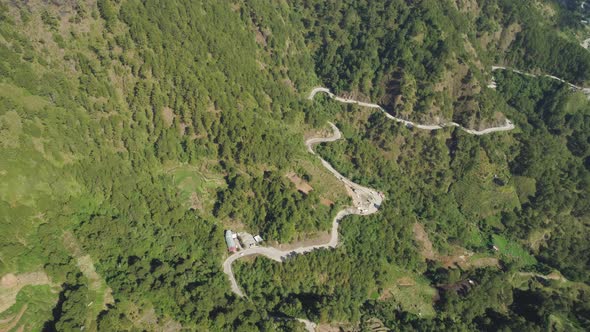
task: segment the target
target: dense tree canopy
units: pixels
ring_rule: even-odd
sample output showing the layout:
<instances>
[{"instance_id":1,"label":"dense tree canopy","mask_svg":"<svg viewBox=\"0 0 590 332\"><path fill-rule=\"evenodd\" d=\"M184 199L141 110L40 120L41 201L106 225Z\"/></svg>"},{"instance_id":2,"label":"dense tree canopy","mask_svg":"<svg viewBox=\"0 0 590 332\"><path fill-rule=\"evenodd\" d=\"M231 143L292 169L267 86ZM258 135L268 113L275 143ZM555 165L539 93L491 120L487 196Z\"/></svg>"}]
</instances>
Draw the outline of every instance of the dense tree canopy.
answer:
<instances>
[{"instance_id":1,"label":"dense tree canopy","mask_svg":"<svg viewBox=\"0 0 590 332\"><path fill-rule=\"evenodd\" d=\"M36 330L149 330L246 331L303 330L293 317L369 330L379 323L394 330L590 330L589 269L590 105L586 97L558 81L501 71L491 72L491 65L502 64L541 74L556 75L579 85L590 81L590 53L579 46L575 35L585 12L578 2L488 0L474 1L314 1L192 1L186 0L0 1L0 226L0 276L36 276L37 281L20 289L13 305L0 314L2 323L21 316L17 328ZM386 200L375 215L346 217L338 226L342 241L337 248L292 256L281 264L262 257L235 262L236 277L248 298L233 295L221 265L227 254L222 231L229 228L261 234L270 243L285 243L328 232L333 217L349 200L342 186L303 145L304 139L325 129L326 120L336 122L345 139L316 147L315 151L350 179L383 192ZM393 114L430 124L454 120L472 129L493 126L509 117L517 127L512 131L477 137L451 127L431 132L403 126L374 111L342 104L318 95L313 102L306 99L311 87L325 84L336 93L383 104ZM305 194L285 175L295 173L314 188ZM493 75L497 88L487 88Z\"/></svg>"}]
</instances>

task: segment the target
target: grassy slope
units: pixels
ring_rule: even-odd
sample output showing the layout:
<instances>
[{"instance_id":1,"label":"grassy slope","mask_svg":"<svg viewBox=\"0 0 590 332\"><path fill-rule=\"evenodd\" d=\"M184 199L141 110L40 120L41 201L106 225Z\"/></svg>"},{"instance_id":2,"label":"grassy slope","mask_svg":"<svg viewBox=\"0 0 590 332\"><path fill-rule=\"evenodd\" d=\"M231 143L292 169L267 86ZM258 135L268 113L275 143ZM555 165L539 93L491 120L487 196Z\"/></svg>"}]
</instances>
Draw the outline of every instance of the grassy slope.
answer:
<instances>
[{"instance_id":1,"label":"grassy slope","mask_svg":"<svg viewBox=\"0 0 590 332\"><path fill-rule=\"evenodd\" d=\"M11 319L6 323L0 324L0 328L6 328L12 325L14 332L18 326L28 331L41 331L44 322L52 318L52 314L51 310L58 300L58 288L46 285L40 286L27 286L21 289L17 296L17 302L10 308L0 314L0 320Z\"/></svg>"},{"instance_id":2,"label":"grassy slope","mask_svg":"<svg viewBox=\"0 0 590 332\"><path fill-rule=\"evenodd\" d=\"M79 195L82 189L80 185L74 177L67 174L73 160L81 156L60 148L61 144L66 144L67 138L61 135L64 128L43 124L47 122L45 110L49 109L53 118L65 116L66 110L52 106L43 98L30 95L25 90L3 82L0 97L3 113L1 117L5 126L2 132L10 135L11 141L3 141L3 158L0 162L2 180L1 189L3 216L7 234L6 239L12 239L3 247L0 271L5 273L9 271L21 272L39 269L43 264L41 250L36 244L37 228L42 224L51 222L45 218L45 211L57 202L67 200Z\"/></svg>"},{"instance_id":3,"label":"grassy slope","mask_svg":"<svg viewBox=\"0 0 590 332\"><path fill-rule=\"evenodd\" d=\"M0 160L0 219L7 236L0 243L0 273L34 271L42 268L51 257L64 260L70 267L61 271L51 270L50 275L55 284L63 282L69 269L80 271L76 266L77 255L64 250L62 232L76 227L76 223L110 198L99 190L109 183L92 183L93 172L113 172L109 167L126 169L131 165L126 161L113 161L119 156L142 151L140 145L149 150L157 137L148 137L157 124L148 122L130 111L127 104L137 82L158 83L147 73L136 72L143 60L138 53L139 49L112 47L116 43L114 36L125 37L127 27L119 21L109 34L94 2L82 3L81 10L66 6L60 9L32 0L27 7L8 7L8 14L13 18L5 23L0 41L3 58L0 62L0 151L4 157ZM200 84L210 92L209 98L202 90L197 106L212 107L229 104L248 114L263 107L265 114L258 118L258 126L272 128L291 141L297 167L312 175L315 189L339 204L344 200L343 192L332 193L330 181L324 183L327 173L304 149L302 133L307 127L303 123L302 113L287 120L271 116L269 112L280 112L272 102L271 95L299 101L299 91L293 91L293 85L305 95L314 78L310 71L298 68L275 70L273 54L282 52L284 64L299 62L298 67L310 66L309 57L300 54L301 39L284 40L290 33L279 13L285 14L289 9L285 4L270 10L274 14L250 27L251 19L246 15L251 9L242 4L245 16L231 15L234 22L228 25L238 30L245 47L216 46L218 57L223 58L224 47L234 53L230 57L246 59L253 76L271 90L266 92L264 104L258 105L252 95L223 96L225 88L221 67L209 72L214 81ZM173 161L174 170L170 171L170 164L147 161L149 171L160 175L173 188L185 209L191 206L191 194L196 193L204 209L198 214L212 218L210 212L216 199L217 189L225 186L224 173L219 167L207 167L205 158L190 163ZM30 302L25 315L35 327L52 317L45 314L55 302L47 300L45 308L40 308L24 295L26 288L19 295L19 302L9 310L9 314ZM94 310L87 310L88 319L93 321L101 309L105 285L101 279L99 288L89 290ZM273 47L256 46L247 36L253 36L256 29L274 29ZM107 272L101 260L106 253L81 237L80 242L86 247L101 274ZM285 172L273 164L232 165L242 172L257 173L269 168ZM261 3L251 2L250 6L257 7L260 14L269 10ZM241 77L233 80L233 87L248 86ZM252 84L252 90L260 94L264 87ZM92 165L92 169L79 169L81 165ZM50 19L42 20L46 8ZM222 68L234 72L240 72L239 68ZM101 164L112 163L116 165L103 168ZM52 248L44 246L45 241L51 241ZM270 66L269 70L260 70L259 66ZM124 132L133 129L132 136Z\"/></svg>"}]
</instances>

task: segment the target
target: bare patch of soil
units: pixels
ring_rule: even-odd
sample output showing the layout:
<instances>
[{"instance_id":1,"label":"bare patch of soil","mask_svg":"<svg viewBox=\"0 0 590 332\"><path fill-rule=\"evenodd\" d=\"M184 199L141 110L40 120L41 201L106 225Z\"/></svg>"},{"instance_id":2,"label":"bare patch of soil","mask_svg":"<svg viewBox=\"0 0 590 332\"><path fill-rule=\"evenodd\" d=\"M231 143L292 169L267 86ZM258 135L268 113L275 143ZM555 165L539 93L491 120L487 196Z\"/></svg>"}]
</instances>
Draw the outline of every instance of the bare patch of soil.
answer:
<instances>
[{"instance_id":1,"label":"bare patch of soil","mask_svg":"<svg viewBox=\"0 0 590 332\"><path fill-rule=\"evenodd\" d=\"M11 316L10 316L4 319L0 319L0 325L5 324L11 321L15 316L15 315Z\"/></svg>"},{"instance_id":2,"label":"bare patch of soil","mask_svg":"<svg viewBox=\"0 0 590 332\"><path fill-rule=\"evenodd\" d=\"M468 262L469 258L474 254L472 253L464 249L465 248L456 247L450 255L442 256L438 256L436 259L446 268L454 268L458 266L468 268Z\"/></svg>"},{"instance_id":3,"label":"bare patch of soil","mask_svg":"<svg viewBox=\"0 0 590 332\"><path fill-rule=\"evenodd\" d=\"M5 319L2 323L3 324L8 322L8 324L4 326L0 326L0 332L6 332L10 331L18 324L24 313L27 309L27 304L24 304L18 314L9 318L7 322ZM24 326L25 325L21 325L19 329L19 331L23 330Z\"/></svg>"},{"instance_id":4,"label":"bare patch of soil","mask_svg":"<svg viewBox=\"0 0 590 332\"><path fill-rule=\"evenodd\" d=\"M434 85L434 91L438 92L447 91L450 95L457 96L463 96L471 94L463 90L468 90L464 83L463 84L463 79L467 76L469 72L469 68L467 65L456 62L453 66L452 70L445 71L443 78L439 82Z\"/></svg>"},{"instance_id":5,"label":"bare patch of soil","mask_svg":"<svg viewBox=\"0 0 590 332\"><path fill-rule=\"evenodd\" d=\"M546 230L535 232L537 233L533 232L529 237L529 240L528 240L530 248L534 251L538 253L540 246L546 244L546 243L550 236L551 232L549 229L544 229Z\"/></svg>"},{"instance_id":6,"label":"bare patch of soil","mask_svg":"<svg viewBox=\"0 0 590 332\"><path fill-rule=\"evenodd\" d=\"M433 248L431 241L430 241L426 232L424 228L421 224L416 222L413 226L413 230L414 236L416 240L421 246L421 253L424 258L432 260L435 259L436 255Z\"/></svg>"},{"instance_id":7,"label":"bare patch of soil","mask_svg":"<svg viewBox=\"0 0 590 332\"><path fill-rule=\"evenodd\" d=\"M257 43L258 44L262 46L267 46L267 42L266 38L263 34L259 29L256 29L255 32L255 39Z\"/></svg>"},{"instance_id":8,"label":"bare patch of soil","mask_svg":"<svg viewBox=\"0 0 590 332\"><path fill-rule=\"evenodd\" d=\"M203 208L203 203L196 192L192 192L189 201L190 199L190 208L196 210L202 210Z\"/></svg>"},{"instance_id":9,"label":"bare patch of soil","mask_svg":"<svg viewBox=\"0 0 590 332\"><path fill-rule=\"evenodd\" d=\"M298 175L293 172L289 172L286 176L296 187L299 191L307 195L309 192L313 190L313 189L309 183L304 180L298 176Z\"/></svg>"},{"instance_id":10,"label":"bare patch of soil","mask_svg":"<svg viewBox=\"0 0 590 332\"><path fill-rule=\"evenodd\" d=\"M519 24L515 23L511 24L507 28L502 31L499 40L499 47L504 53L516 38L516 36L522 29L522 28Z\"/></svg>"},{"instance_id":11,"label":"bare patch of soil","mask_svg":"<svg viewBox=\"0 0 590 332\"><path fill-rule=\"evenodd\" d=\"M485 258L480 258L472 260L468 263L469 265L477 268L482 267L493 266L499 268L500 268L500 264L498 259L493 257L487 257Z\"/></svg>"},{"instance_id":12,"label":"bare patch of soil","mask_svg":"<svg viewBox=\"0 0 590 332\"><path fill-rule=\"evenodd\" d=\"M100 275L96 271L92 258L88 255L84 255L73 234L69 232L65 232L63 238L64 246L69 250L71 255L76 259L77 265L82 273L89 281L89 290L96 291L100 290L104 281ZM112 291L109 287L105 287L104 294L104 298L105 302L103 303L105 310L107 304L114 303L109 301L113 300L112 294L111 296Z\"/></svg>"},{"instance_id":13,"label":"bare patch of soil","mask_svg":"<svg viewBox=\"0 0 590 332\"><path fill-rule=\"evenodd\" d=\"M223 224L225 228L230 229L234 231L240 231L246 229L246 225L240 220L236 219L227 219L225 220L224 220Z\"/></svg>"},{"instance_id":14,"label":"bare patch of soil","mask_svg":"<svg viewBox=\"0 0 590 332\"><path fill-rule=\"evenodd\" d=\"M339 332L348 331L352 332L353 331L358 331L355 329L351 326L346 326L338 324L333 324L335 325L324 323L322 324L318 324L316 328L316 332Z\"/></svg>"},{"instance_id":15,"label":"bare patch of soil","mask_svg":"<svg viewBox=\"0 0 590 332\"><path fill-rule=\"evenodd\" d=\"M477 14L479 13L479 8L478 4L476 0L455 0L455 4L458 10L462 12Z\"/></svg>"},{"instance_id":16,"label":"bare patch of soil","mask_svg":"<svg viewBox=\"0 0 590 332\"><path fill-rule=\"evenodd\" d=\"M0 312L3 312L16 303L16 297L21 288L28 285L37 285L52 284L45 272L29 272L31 273L26 273L15 275L11 273L4 275L0 280Z\"/></svg>"},{"instance_id":17,"label":"bare patch of soil","mask_svg":"<svg viewBox=\"0 0 590 332\"><path fill-rule=\"evenodd\" d=\"M393 296L392 292L388 289L385 289L380 295L378 299L380 301L385 301L393 297Z\"/></svg>"},{"instance_id":18,"label":"bare patch of soil","mask_svg":"<svg viewBox=\"0 0 590 332\"><path fill-rule=\"evenodd\" d=\"M396 280L396 283L400 286L406 286L404 287L414 286L416 285L415 281L411 278L407 277L403 277Z\"/></svg>"},{"instance_id":19,"label":"bare patch of soil","mask_svg":"<svg viewBox=\"0 0 590 332\"><path fill-rule=\"evenodd\" d=\"M107 287L104 292L103 303L105 304L105 308L107 304L111 304L115 302L115 300L112 294L112 289L109 287Z\"/></svg>"},{"instance_id":20,"label":"bare patch of soil","mask_svg":"<svg viewBox=\"0 0 590 332\"><path fill-rule=\"evenodd\" d=\"M282 78L282 83L283 83L288 87L289 87L292 92L296 92L297 90L294 83L292 82L290 78L284 78L283 80Z\"/></svg>"},{"instance_id":21,"label":"bare patch of soil","mask_svg":"<svg viewBox=\"0 0 590 332\"><path fill-rule=\"evenodd\" d=\"M324 129L317 129L311 130L304 132L304 140L306 141L311 138L322 137L331 137L333 133L331 129L327 127Z\"/></svg>"},{"instance_id":22,"label":"bare patch of soil","mask_svg":"<svg viewBox=\"0 0 590 332\"><path fill-rule=\"evenodd\" d=\"M538 274L539 273L525 272L519 272L518 274L522 276L536 277L539 278L547 280L556 280L564 282L568 280L559 273L560 272L555 271L546 275Z\"/></svg>"},{"instance_id":23,"label":"bare patch of soil","mask_svg":"<svg viewBox=\"0 0 590 332\"><path fill-rule=\"evenodd\" d=\"M482 64L474 47L471 43L467 35L463 34L463 40L464 46L466 51L470 53L470 55L474 58L475 64L480 70L483 70L484 68L483 64ZM479 91L474 92L479 94Z\"/></svg>"},{"instance_id":24,"label":"bare patch of soil","mask_svg":"<svg viewBox=\"0 0 590 332\"><path fill-rule=\"evenodd\" d=\"M85 255L77 258L77 264L84 276L88 278L90 282L89 289L94 290L98 290L101 285L101 278L96 271L91 257L89 255Z\"/></svg>"},{"instance_id":25,"label":"bare patch of soil","mask_svg":"<svg viewBox=\"0 0 590 332\"><path fill-rule=\"evenodd\" d=\"M383 322L379 319L375 317L368 319L365 324L366 324L370 332L381 332L392 331L387 327L385 326Z\"/></svg>"},{"instance_id":26,"label":"bare patch of soil","mask_svg":"<svg viewBox=\"0 0 590 332\"><path fill-rule=\"evenodd\" d=\"M65 245L77 261L77 265L80 269L83 275L90 280L89 289L94 291L99 289L101 285L101 278L96 271L91 257L88 255L83 255L82 251L79 247L77 242L73 235L69 232L64 233L64 243Z\"/></svg>"},{"instance_id":27,"label":"bare patch of soil","mask_svg":"<svg viewBox=\"0 0 590 332\"><path fill-rule=\"evenodd\" d=\"M174 111L170 108L168 107L164 107L162 110L162 117L164 122L168 128L173 124L173 121L175 117Z\"/></svg>"},{"instance_id":28,"label":"bare patch of soil","mask_svg":"<svg viewBox=\"0 0 590 332\"><path fill-rule=\"evenodd\" d=\"M320 200L320 204L325 205L323 206L327 206L329 207L334 205L334 202L332 200L325 198L321 197Z\"/></svg>"}]
</instances>

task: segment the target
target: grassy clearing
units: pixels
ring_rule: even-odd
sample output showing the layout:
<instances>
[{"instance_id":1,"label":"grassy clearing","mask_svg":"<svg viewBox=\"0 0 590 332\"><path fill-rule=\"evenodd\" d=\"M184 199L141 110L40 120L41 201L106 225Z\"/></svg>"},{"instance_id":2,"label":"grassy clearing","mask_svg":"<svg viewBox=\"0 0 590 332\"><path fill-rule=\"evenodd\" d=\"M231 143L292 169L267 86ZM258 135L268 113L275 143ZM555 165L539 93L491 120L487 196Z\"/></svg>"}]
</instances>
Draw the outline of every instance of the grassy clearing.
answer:
<instances>
[{"instance_id":1,"label":"grassy clearing","mask_svg":"<svg viewBox=\"0 0 590 332\"><path fill-rule=\"evenodd\" d=\"M107 308L107 304L114 302L111 295L111 290L108 286L105 281L96 271L92 261L89 255L81 257L76 257L77 261L77 264L84 275L89 281L89 286L88 293L90 302L86 304L88 308L86 319L86 326L91 330L95 329L97 318L101 311L105 310Z\"/></svg>"},{"instance_id":2,"label":"grassy clearing","mask_svg":"<svg viewBox=\"0 0 590 332\"><path fill-rule=\"evenodd\" d=\"M521 176L516 176L511 179L513 184L516 188L519 200L521 204L529 202L529 198L535 195L536 191L536 180L533 178Z\"/></svg>"},{"instance_id":3,"label":"grassy clearing","mask_svg":"<svg viewBox=\"0 0 590 332\"><path fill-rule=\"evenodd\" d=\"M501 211L511 210L520 206L516 189L509 184L501 186L494 183L494 175L496 175L505 181L508 173L507 165L492 164L486 154L482 151L479 155L479 159L474 167L466 173L465 177L458 181L454 186L455 197L460 205L462 210L466 215L474 218L481 219L491 216Z\"/></svg>"},{"instance_id":4,"label":"grassy clearing","mask_svg":"<svg viewBox=\"0 0 590 332\"><path fill-rule=\"evenodd\" d=\"M430 281L422 275L416 274L405 270L393 265L389 267L388 275L392 280L390 284L383 288L380 292L379 299L383 301L392 301L396 303L405 311L419 315L422 317L434 317L436 313L433 306L435 297L437 296L437 290L430 285ZM373 297L377 290L371 290L368 295L369 299Z\"/></svg>"},{"instance_id":5,"label":"grassy clearing","mask_svg":"<svg viewBox=\"0 0 590 332\"><path fill-rule=\"evenodd\" d=\"M0 312L1 312L7 309L15 303L19 292L24 287L32 285L40 285L51 284L51 282L47 275L42 271L26 273L16 275L10 273L3 276L0 280Z\"/></svg>"},{"instance_id":6,"label":"grassy clearing","mask_svg":"<svg viewBox=\"0 0 590 332\"><path fill-rule=\"evenodd\" d=\"M52 318L52 307L57 303L59 289L48 285L41 285L37 286L29 286L23 287L17 296L16 303L8 309L0 314L0 321L7 321L0 325L0 330L4 330L15 331L22 327L24 331L39 331L43 328L44 323ZM12 328L7 329L10 325Z\"/></svg>"},{"instance_id":7,"label":"grassy clearing","mask_svg":"<svg viewBox=\"0 0 590 332\"><path fill-rule=\"evenodd\" d=\"M533 251L533 252L537 253L541 245L545 244L551 233L551 229L540 229L532 232L529 235L527 242L529 246Z\"/></svg>"},{"instance_id":8,"label":"grassy clearing","mask_svg":"<svg viewBox=\"0 0 590 332\"><path fill-rule=\"evenodd\" d=\"M570 320L566 316L558 314L550 314L549 317L549 325L552 331L584 331L584 328L575 324Z\"/></svg>"},{"instance_id":9,"label":"grassy clearing","mask_svg":"<svg viewBox=\"0 0 590 332\"><path fill-rule=\"evenodd\" d=\"M12 273L22 273L40 269L43 264L42 248L38 246L38 228L47 221L43 212L81 193L83 189L74 179L67 170L69 160L77 156L67 155L62 151L68 151L71 143L62 133L63 122L71 116L74 111L51 106L46 99L30 94L23 89L10 84L0 83L0 156L0 222L3 226L3 236L0 242L0 274Z\"/></svg>"},{"instance_id":10,"label":"grassy clearing","mask_svg":"<svg viewBox=\"0 0 590 332\"><path fill-rule=\"evenodd\" d=\"M502 231L506 228L505 227L501 220L501 215L497 214L497 215L490 216L484 219L485 225L486 223L489 227Z\"/></svg>"},{"instance_id":11,"label":"grassy clearing","mask_svg":"<svg viewBox=\"0 0 590 332\"><path fill-rule=\"evenodd\" d=\"M21 101L19 102L25 106L26 110L36 110L41 109L45 106L49 105L49 102L45 99L41 97L29 94L26 90L15 86L11 84L3 83L0 82L0 97L11 98L9 99Z\"/></svg>"},{"instance_id":12,"label":"grassy clearing","mask_svg":"<svg viewBox=\"0 0 590 332\"><path fill-rule=\"evenodd\" d=\"M467 230L467 235L465 238L465 246L469 247L470 248L485 248L487 243L478 227L472 224L470 224Z\"/></svg>"},{"instance_id":13,"label":"grassy clearing","mask_svg":"<svg viewBox=\"0 0 590 332\"><path fill-rule=\"evenodd\" d=\"M576 93L573 93L569 95L565 104L564 107L565 112L569 114L575 114L579 112L579 110L585 108L588 103L588 101L587 97L584 93L580 92Z\"/></svg>"},{"instance_id":14,"label":"grassy clearing","mask_svg":"<svg viewBox=\"0 0 590 332\"><path fill-rule=\"evenodd\" d=\"M509 240L503 236L497 235L493 235L492 238L493 246L494 244L498 248L501 255L518 261L525 265L533 265L537 263L536 259L527 251L519 244Z\"/></svg>"},{"instance_id":15,"label":"grassy clearing","mask_svg":"<svg viewBox=\"0 0 590 332\"><path fill-rule=\"evenodd\" d=\"M6 231L3 231L7 238L0 249L0 276L11 272L16 273L20 273L37 270L43 265L44 261L41 248L37 246L32 245L32 241L35 241L35 234L33 229L14 229L14 225L22 223L30 223L32 219L26 218L19 218L13 223L5 222L6 218L0 222L4 225L13 225L6 227ZM0 215L4 210L0 208ZM20 243L19 239L23 240Z\"/></svg>"},{"instance_id":16,"label":"grassy clearing","mask_svg":"<svg viewBox=\"0 0 590 332\"><path fill-rule=\"evenodd\" d=\"M208 169L203 167L198 167L191 165L178 165L169 167L166 172L171 175L173 184L179 189L182 200L188 208L192 208L207 213L211 213L216 199L216 194L218 189L222 188L226 185L222 174L211 171L212 167ZM208 165L206 163L201 165Z\"/></svg>"},{"instance_id":17,"label":"grassy clearing","mask_svg":"<svg viewBox=\"0 0 590 332\"><path fill-rule=\"evenodd\" d=\"M307 159L298 159L293 162L293 167L295 170L299 169L310 176L309 184L312 186L319 196L335 202L336 205L341 204L346 204L348 201L348 196L342 183L333 175L324 168L319 161L314 161Z\"/></svg>"}]
</instances>

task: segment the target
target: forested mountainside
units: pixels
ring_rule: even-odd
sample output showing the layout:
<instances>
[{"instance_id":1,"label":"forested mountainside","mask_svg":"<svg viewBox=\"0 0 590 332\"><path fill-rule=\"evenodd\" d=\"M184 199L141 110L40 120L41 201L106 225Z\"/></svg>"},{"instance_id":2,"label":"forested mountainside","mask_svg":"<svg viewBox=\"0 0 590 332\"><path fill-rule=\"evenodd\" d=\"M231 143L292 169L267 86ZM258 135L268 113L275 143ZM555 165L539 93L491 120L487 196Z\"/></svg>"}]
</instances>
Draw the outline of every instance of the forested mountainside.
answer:
<instances>
[{"instance_id":1,"label":"forested mountainside","mask_svg":"<svg viewBox=\"0 0 590 332\"><path fill-rule=\"evenodd\" d=\"M376 101L394 110L397 114L431 123L451 118L471 127L493 123L501 116L505 102L485 88L490 80L490 66L504 64L527 70L536 70L562 77L571 82L584 82L590 76L590 55L575 42L562 37L554 27L559 20L558 13L547 14L553 8L542 1L513 1L509 0L489 1L432 1L411 2L403 1L296 1L297 6L303 7L306 38L316 58L316 71L323 81L338 92L346 92Z\"/></svg>"},{"instance_id":2,"label":"forested mountainside","mask_svg":"<svg viewBox=\"0 0 590 332\"><path fill-rule=\"evenodd\" d=\"M581 331L590 329L590 105L584 92L545 75L552 75L581 87L590 85L590 53L579 44L590 36L585 1L520 0L322 1L61 0L0 1L0 331L124 331L131 330L258 331L302 331L301 318L326 328L346 330L533 330ZM235 278L248 297L233 293L222 265L228 255L223 230L246 231L264 237L263 246L290 248L324 241L339 210L351 205L351 193L324 167L317 154L348 178L382 192L385 199L376 214L348 216L339 223L340 242L336 248L317 250L276 262L265 257L247 257L234 263ZM466 128L483 129L512 121L516 129L477 137L452 126L429 132L393 121L380 111L319 96L307 99L315 86L325 86L338 95L380 104L391 115L425 124L456 122ZM327 120L342 130L343 139L318 146L314 157L303 144L307 137L328 135Z\"/></svg>"}]
</instances>

